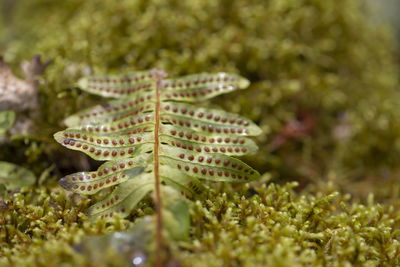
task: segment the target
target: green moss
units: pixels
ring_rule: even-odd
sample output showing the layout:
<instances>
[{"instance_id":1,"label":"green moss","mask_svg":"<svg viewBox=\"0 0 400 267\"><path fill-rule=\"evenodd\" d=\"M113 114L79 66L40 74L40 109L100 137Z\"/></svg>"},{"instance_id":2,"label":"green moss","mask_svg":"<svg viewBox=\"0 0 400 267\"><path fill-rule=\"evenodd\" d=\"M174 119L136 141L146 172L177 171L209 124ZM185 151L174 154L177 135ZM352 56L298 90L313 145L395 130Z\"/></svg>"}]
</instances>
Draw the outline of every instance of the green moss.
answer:
<instances>
[{"instance_id":1,"label":"green moss","mask_svg":"<svg viewBox=\"0 0 400 267\"><path fill-rule=\"evenodd\" d=\"M392 206L383 206L375 204L371 195L367 205L363 205L349 202L349 196L344 196L335 192L328 194L295 194L292 190L294 183L283 186L279 186L272 184L267 187L263 186L257 189L258 194L246 198L238 194L221 194L215 195L212 201L208 201L204 204L197 203L193 213L194 223L194 241L189 247L190 253L183 253L184 260L197 266L302 266L306 265L317 266L325 265L330 266L398 266L399 262L400 245L397 239L400 233L396 230L400 222L399 211Z\"/></svg>"},{"instance_id":2,"label":"green moss","mask_svg":"<svg viewBox=\"0 0 400 267\"><path fill-rule=\"evenodd\" d=\"M243 188L238 192L227 185L211 191L207 200L203 202L196 202L191 209L192 221L190 242L168 245L172 250L169 256L170 261L178 262L185 266L318 266L322 265L335 266L357 265L368 266L396 266L400 264L400 233L398 229L400 225L400 203L397 199L392 205L375 203L371 194L364 205L346 195L336 193L333 185L327 185L325 193L314 193L310 191L299 194L292 191L297 183L290 183L283 186L273 184ZM96 255L97 250L104 251L101 264L106 265L116 261L115 252L106 250L107 246L92 244L85 250L77 250L78 245L82 243L86 236L110 233L112 231L121 231L132 227L132 223L127 220L116 219L113 223L106 225L103 220L91 225L82 211L88 206L88 200L77 200L75 204L57 186L50 189L26 190L15 194L6 200L2 207L5 212L0 225L0 236L1 246L0 255L2 264L11 263L20 266L29 262L38 266L58 266L64 264L71 266L98 262L89 255ZM112 266L121 266L126 259L117 257L119 264Z\"/></svg>"},{"instance_id":3,"label":"green moss","mask_svg":"<svg viewBox=\"0 0 400 267\"><path fill-rule=\"evenodd\" d=\"M58 266L64 261L77 264L85 260L84 255L78 255L71 246L80 243L85 236L92 235L106 234L115 231L124 231L132 226L133 216L129 220L115 219L111 225L104 222L90 223L84 212L88 208L90 200L68 194L55 183L46 187L36 188L24 188L19 192L11 194L3 200L0 200L0 208L2 216L0 218L0 265L10 264L24 267L27 263L39 266ZM134 216L143 216L142 206L137 209Z\"/></svg>"}]
</instances>

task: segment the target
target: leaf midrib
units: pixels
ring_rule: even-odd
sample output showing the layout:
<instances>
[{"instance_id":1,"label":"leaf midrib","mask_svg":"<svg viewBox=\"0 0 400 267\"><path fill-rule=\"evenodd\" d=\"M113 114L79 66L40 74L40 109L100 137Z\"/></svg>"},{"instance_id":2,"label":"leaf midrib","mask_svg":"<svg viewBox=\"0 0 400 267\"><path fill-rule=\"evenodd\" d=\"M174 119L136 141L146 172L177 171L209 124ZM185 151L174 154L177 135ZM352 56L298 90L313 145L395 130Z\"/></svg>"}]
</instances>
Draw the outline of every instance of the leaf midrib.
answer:
<instances>
[{"instance_id":1,"label":"leaf midrib","mask_svg":"<svg viewBox=\"0 0 400 267\"><path fill-rule=\"evenodd\" d=\"M156 267L162 267L162 216L161 212L162 208L162 202L160 194L160 187L159 164L159 139L160 117L160 94L161 82L163 77L162 73L156 70L155 72L156 76L156 89L155 93L156 99L155 111L154 146L154 153L153 151L154 159L154 166L155 188L155 204L157 220L156 233L157 248L156 249Z\"/></svg>"}]
</instances>

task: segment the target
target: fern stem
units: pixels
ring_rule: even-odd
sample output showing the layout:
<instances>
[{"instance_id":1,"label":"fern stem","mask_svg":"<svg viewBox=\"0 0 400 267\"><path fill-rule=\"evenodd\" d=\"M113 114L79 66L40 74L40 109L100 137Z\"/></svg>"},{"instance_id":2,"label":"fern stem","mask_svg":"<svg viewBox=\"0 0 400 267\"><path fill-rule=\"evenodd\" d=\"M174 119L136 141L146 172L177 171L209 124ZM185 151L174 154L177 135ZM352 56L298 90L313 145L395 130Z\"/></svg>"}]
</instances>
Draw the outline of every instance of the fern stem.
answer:
<instances>
[{"instance_id":1,"label":"fern stem","mask_svg":"<svg viewBox=\"0 0 400 267\"><path fill-rule=\"evenodd\" d=\"M154 148L154 164L155 186L155 204L157 221L156 224L156 262L155 267L162 267L162 202L160 194L160 189L159 166L159 128L160 120L159 116L160 110L160 91L161 81L163 77L163 73L156 71L157 80L156 89L156 100L155 115Z\"/></svg>"}]
</instances>

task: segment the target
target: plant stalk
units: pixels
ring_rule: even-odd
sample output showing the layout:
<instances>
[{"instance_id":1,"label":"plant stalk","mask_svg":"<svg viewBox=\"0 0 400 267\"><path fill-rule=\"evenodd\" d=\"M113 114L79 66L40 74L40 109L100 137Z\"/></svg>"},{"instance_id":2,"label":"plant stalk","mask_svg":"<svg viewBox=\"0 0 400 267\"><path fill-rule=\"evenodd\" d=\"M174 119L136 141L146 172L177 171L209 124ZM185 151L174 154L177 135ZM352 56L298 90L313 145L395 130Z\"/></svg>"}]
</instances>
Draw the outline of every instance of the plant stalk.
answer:
<instances>
[{"instance_id":1,"label":"plant stalk","mask_svg":"<svg viewBox=\"0 0 400 267\"><path fill-rule=\"evenodd\" d=\"M162 72L156 70L156 97L155 118L155 122L154 141L155 139L154 148L154 164L155 186L155 198L156 220L156 260L155 267L162 267L162 222L162 202L160 194L160 189L159 166L159 130L160 120L159 116L160 112L160 93L161 81L164 76Z\"/></svg>"}]
</instances>

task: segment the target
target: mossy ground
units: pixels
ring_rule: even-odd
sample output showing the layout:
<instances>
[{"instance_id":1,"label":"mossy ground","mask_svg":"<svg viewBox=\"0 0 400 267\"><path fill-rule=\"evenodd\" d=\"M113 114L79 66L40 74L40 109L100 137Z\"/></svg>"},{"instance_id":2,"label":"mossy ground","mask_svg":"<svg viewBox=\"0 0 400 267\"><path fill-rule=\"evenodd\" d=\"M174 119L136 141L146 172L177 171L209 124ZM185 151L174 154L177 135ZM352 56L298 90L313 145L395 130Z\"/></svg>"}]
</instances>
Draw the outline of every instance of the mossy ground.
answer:
<instances>
[{"instance_id":1,"label":"mossy ground","mask_svg":"<svg viewBox=\"0 0 400 267\"><path fill-rule=\"evenodd\" d=\"M191 209L192 219L191 240L187 242L169 244L170 248L169 262L186 266L363 266L398 266L400 257L400 212L399 207L400 203L397 199L391 204L378 204L371 193L364 205L348 196L337 193L333 184L327 184L323 192L304 192L300 194L294 192L296 183L288 183L284 186L255 184L235 189L229 186L222 186L211 191L207 200L195 203ZM88 221L83 212L88 206L89 201L80 199L74 200L56 185L49 188L35 189L30 188L9 197L1 208L4 215L1 219L1 256L0 264L16 266L99 266L122 266L125 259L115 258L115 252L109 251L106 246L91 246L90 250L100 250L104 253L100 261L76 248L88 236L126 230L132 226L132 219L146 213L146 204L140 207L130 219L116 219L114 223L105 224L102 220L94 224Z\"/></svg>"},{"instance_id":2,"label":"mossy ground","mask_svg":"<svg viewBox=\"0 0 400 267\"><path fill-rule=\"evenodd\" d=\"M42 184L10 195L1 203L0 246L1 264L50 266L71 265L92 265L94 260L73 248L84 236L129 229L134 219L148 213L152 209L145 204L127 220L118 220L111 225L89 223L83 212L89 204L87 200L68 195L55 183L56 179L81 168L73 159L78 155L64 150L52 140L52 134L61 128L64 117L99 100L77 90L74 84L79 77L88 73L119 72L134 69L163 68L173 75L177 75L208 71L234 71L250 79L252 83L249 91L217 99L208 105L219 106L252 118L263 128L264 134L257 139L261 151L245 160L270 177L245 188L233 186L212 187L208 200L196 203L192 208L191 241L183 244L171 244L171 264L206 266L302 266L306 265L349 266L399 266L399 212L400 112L398 57L389 30L369 19L369 11L361 1L348 0L324 1L313 0L227 1L202 0L180 1L137 1L19 0L3 2L3 19L0 23L0 51L18 74L18 64L36 53L54 61L40 81L41 116L36 122L38 131L30 136L14 137L1 151L0 160L11 160L32 170L39 176L49 166L54 165L52 175ZM302 125L298 134L285 131L292 122ZM101 264L116 264L115 257L111 256ZM285 182L298 180L298 187ZM274 140L284 140L278 147ZM97 164L89 161L92 168Z\"/></svg>"}]
</instances>

